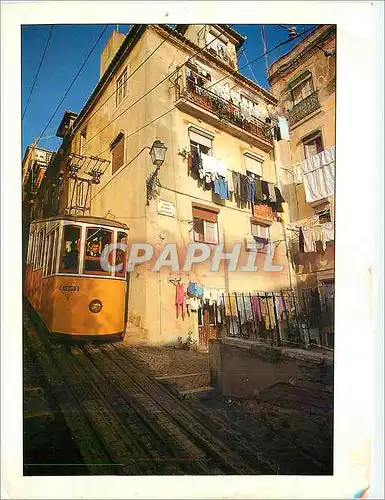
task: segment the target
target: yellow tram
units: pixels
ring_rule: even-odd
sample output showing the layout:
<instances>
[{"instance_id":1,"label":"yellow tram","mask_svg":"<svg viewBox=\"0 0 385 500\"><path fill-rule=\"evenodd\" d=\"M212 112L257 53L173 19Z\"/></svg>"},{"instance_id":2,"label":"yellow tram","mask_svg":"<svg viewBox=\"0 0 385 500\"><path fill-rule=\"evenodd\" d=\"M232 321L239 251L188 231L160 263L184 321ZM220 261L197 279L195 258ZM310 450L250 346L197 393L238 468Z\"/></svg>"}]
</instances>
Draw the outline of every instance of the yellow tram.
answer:
<instances>
[{"instance_id":1,"label":"yellow tram","mask_svg":"<svg viewBox=\"0 0 385 500\"><path fill-rule=\"evenodd\" d=\"M79 216L63 216L33 221L30 226L25 275L24 294L33 308L50 332L79 338L90 337L123 336L127 312L128 283L126 279L127 253L123 244L108 252L108 262L112 267L104 265L102 261L106 246L115 243L127 244L128 234L128 227L124 224L111 220L95 217Z\"/></svg>"}]
</instances>

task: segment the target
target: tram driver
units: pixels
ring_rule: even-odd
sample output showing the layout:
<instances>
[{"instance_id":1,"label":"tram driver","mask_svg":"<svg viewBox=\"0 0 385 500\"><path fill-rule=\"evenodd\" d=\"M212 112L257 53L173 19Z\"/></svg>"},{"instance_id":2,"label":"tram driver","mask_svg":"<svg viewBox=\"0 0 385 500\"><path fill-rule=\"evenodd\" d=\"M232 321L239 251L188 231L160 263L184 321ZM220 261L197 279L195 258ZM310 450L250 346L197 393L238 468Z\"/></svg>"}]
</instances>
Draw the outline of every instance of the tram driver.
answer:
<instances>
[{"instance_id":1,"label":"tram driver","mask_svg":"<svg viewBox=\"0 0 385 500\"><path fill-rule=\"evenodd\" d=\"M95 239L90 244L89 248L86 253L85 266L86 271L102 271L101 267L100 258L101 258L100 245L99 241Z\"/></svg>"}]
</instances>

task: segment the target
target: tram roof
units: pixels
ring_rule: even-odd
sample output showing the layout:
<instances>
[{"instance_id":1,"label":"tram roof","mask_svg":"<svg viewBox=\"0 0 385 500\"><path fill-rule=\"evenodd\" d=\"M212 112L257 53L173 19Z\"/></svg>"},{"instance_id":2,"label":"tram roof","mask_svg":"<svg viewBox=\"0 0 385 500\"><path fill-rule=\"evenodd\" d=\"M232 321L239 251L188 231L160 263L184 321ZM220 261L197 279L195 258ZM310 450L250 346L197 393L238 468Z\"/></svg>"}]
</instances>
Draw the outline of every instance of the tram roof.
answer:
<instances>
[{"instance_id":1,"label":"tram roof","mask_svg":"<svg viewBox=\"0 0 385 500\"><path fill-rule=\"evenodd\" d=\"M89 224L96 224L104 226L122 228L120 229L130 230L126 224L113 220L100 217L90 216L82 216L66 215L64 216L59 216L41 219L33 220L32 223L39 223L58 220L57 221L63 220L64 221L79 222Z\"/></svg>"}]
</instances>

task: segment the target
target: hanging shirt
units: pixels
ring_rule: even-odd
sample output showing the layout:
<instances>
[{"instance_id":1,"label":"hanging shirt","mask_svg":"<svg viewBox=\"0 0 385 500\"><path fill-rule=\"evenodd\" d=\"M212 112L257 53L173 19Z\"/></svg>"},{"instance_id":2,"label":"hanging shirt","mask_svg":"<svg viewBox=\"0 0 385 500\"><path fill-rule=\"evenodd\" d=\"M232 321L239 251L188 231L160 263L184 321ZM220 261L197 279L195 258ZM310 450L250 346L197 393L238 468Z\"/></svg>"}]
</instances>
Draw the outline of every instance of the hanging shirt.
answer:
<instances>
[{"instance_id":1,"label":"hanging shirt","mask_svg":"<svg viewBox=\"0 0 385 500\"><path fill-rule=\"evenodd\" d=\"M262 180L261 182L262 186L262 191L264 199L264 201L269 200L270 194L268 186L268 183L266 181Z\"/></svg>"},{"instance_id":2,"label":"hanging shirt","mask_svg":"<svg viewBox=\"0 0 385 500\"><path fill-rule=\"evenodd\" d=\"M305 192L306 201L309 203L334 195L335 177L335 157L334 146L328 150L323 151L310 157L301 162L301 167Z\"/></svg>"},{"instance_id":3,"label":"hanging shirt","mask_svg":"<svg viewBox=\"0 0 385 500\"><path fill-rule=\"evenodd\" d=\"M299 250L302 254L303 253L305 252L304 247L304 234L302 228L299 228Z\"/></svg>"},{"instance_id":4,"label":"hanging shirt","mask_svg":"<svg viewBox=\"0 0 385 500\"><path fill-rule=\"evenodd\" d=\"M325 249L325 245L323 235L323 231L321 226L320 225L318 226L314 226L313 229L313 241L316 242L318 241L322 243L322 248Z\"/></svg>"},{"instance_id":5,"label":"hanging shirt","mask_svg":"<svg viewBox=\"0 0 385 500\"><path fill-rule=\"evenodd\" d=\"M236 303L235 296L227 296L225 299L225 315L228 316L237 316L237 308Z\"/></svg>"}]
</instances>

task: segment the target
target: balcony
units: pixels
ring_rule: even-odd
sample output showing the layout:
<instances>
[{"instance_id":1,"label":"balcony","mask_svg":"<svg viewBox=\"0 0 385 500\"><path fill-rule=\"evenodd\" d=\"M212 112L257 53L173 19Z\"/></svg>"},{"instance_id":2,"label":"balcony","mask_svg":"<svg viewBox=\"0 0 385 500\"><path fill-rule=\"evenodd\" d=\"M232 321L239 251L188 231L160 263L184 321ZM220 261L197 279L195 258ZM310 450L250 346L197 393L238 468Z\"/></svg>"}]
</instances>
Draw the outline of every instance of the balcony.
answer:
<instances>
[{"instance_id":1,"label":"balcony","mask_svg":"<svg viewBox=\"0 0 385 500\"><path fill-rule=\"evenodd\" d=\"M253 144L266 151L270 151L273 145L273 138L268 125L254 117L247 120L243 117L240 108L231 102L217 95L213 92L197 85L192 81L185 77L180 75L175 83L176 95L176 107L187 113L191 114L245 141Z\"/></svg>"},{"instance_id":2,"label":"balcony","mask_svg":"<svg viewBox=\"0 0 385 500\"><path fill-rule=\"evenodd\" d=\"M289 114L289 124L292 125L296 123L307 116L314 111L321 107L318 98L318 91L316 91L311 94L296 104L292 109Z\"/></svg>"}]
</instances>

